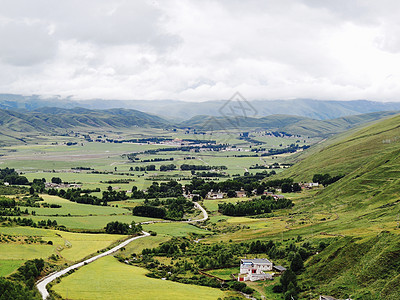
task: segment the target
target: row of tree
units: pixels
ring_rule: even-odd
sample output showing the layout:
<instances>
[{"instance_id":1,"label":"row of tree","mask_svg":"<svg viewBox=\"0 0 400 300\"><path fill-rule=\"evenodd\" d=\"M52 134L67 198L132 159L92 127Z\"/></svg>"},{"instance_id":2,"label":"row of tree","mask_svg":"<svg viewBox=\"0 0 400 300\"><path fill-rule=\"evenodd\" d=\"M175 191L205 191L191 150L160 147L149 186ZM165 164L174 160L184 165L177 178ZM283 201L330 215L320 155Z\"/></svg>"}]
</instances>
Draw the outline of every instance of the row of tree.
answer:
<instances>
[{"instance_id":1,"label":"row of tree","mask_svg":"<svg viewBox=\"0 0 400 300\"><path fill-rule=\"evenodd\" d=\"M142 231L142 226L139 224L137 224L133 221L129 224L116 221L114 222L109 222L105 227L105 229L106 233L110 234L114 234L131 235L139 233Z\"/></svg>"},{"instance_id":2,"label":"row of tree","mask_svg":"<svg viewBox=\"0 0 400 300\"><path fill-rule=\"evenodd\" d=\"M290 199L282 198L275 200L271 197L267 197L266 199L255 199L248 201L242 201L235 204L231 203L222 203L218 204L218 211L224 215L235 216L241 216L256 215L260 214L269 213L276 209L291 208L294 204Z\"/></svg>"}]
</instances>

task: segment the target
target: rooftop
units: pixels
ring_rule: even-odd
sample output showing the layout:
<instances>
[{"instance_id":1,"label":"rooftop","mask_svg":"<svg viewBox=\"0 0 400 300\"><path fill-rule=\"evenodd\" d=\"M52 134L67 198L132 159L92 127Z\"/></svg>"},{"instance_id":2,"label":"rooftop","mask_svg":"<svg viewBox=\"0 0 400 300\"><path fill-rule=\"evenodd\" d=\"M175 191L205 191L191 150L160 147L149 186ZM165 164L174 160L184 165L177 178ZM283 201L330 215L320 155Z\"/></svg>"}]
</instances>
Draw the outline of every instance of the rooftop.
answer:
<instances>
[{"instance_id":1,"label":"rooftop","mask_svg":"<svg viewBox=\"0 0 400 300\"><path fill-rule=\"evenodd\" d=\"M241 263L246 264L246 263L261 264L272 263L267 259L243 259L242 258Z\"/></svg>"}]
</instances>

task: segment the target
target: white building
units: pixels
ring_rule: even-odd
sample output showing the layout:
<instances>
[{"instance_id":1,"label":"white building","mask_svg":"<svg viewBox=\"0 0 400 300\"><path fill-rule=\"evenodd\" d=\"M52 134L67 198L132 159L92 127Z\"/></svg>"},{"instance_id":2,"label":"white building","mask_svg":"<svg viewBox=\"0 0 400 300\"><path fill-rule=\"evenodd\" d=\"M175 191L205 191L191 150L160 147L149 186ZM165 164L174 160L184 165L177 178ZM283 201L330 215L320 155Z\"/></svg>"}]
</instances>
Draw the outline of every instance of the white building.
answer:
<instances>
[{"instance_id":1,"label":"white building","mask_svg":"<svg viewBox=\"0 0 400 300\"><path fill-rule=\"evenodd\" d=\"M273 263L266 259L242 259L240 266L240 272L238 277L238 281L254 281L261 280L272 279L273 274L264 273L264 271L272 271L273 267Z\"/></svg>"}]
</instances>

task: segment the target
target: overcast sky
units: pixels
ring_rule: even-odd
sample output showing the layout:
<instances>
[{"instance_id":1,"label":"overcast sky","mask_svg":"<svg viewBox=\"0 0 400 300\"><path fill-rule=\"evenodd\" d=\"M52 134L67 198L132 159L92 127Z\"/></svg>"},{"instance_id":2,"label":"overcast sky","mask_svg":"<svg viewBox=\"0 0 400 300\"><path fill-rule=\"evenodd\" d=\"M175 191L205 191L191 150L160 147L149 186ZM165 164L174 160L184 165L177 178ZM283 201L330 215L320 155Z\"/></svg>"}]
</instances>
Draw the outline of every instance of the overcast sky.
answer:
<instances>
[{"instance_id":1,"label":"overcast sky","mask_svg":"<svg viewBox=\"0 0 400 300\"><path fill-rule=\"evenodd\" d=\"M102 98L107 99L177 99L190 101L220 99L228 99L236 90L249 99L282 99L303 98L344 100L361 99L384 101L400 101L400 1L375 0L351 1L346 0L250 1L233 0L219 1L130 1L98 0L92 1L56 0L0 1L0 93L9 93L72 96L76 99Z\"/></svg>"}]
</instances>

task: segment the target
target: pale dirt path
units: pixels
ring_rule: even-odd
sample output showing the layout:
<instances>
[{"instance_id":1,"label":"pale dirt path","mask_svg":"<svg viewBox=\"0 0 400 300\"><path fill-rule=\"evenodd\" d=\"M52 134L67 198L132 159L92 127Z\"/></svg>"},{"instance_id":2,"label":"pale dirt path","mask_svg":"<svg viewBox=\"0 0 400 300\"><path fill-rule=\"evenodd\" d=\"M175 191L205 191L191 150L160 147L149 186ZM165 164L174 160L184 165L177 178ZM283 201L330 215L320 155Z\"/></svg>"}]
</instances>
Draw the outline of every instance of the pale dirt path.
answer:
<instances>
[{"instance_id":1,"label":"pale dirt path","mask_svg":"<svg viewBox=\"0 0 400 300\"><path fill-rule=\"evenodd\" d=\"M57 278L66 274L71 270L76 269L94 261L100 258L111 254L115 252L124 247L133 241L145 237L150 236L149 232L142 231L143 235L131 238L123 242L109 250L105 252L73 265L68 267L67 268L57 272L55 272L39 280L36 284L36 286L42 296L42 299L45 300L49 295L49 294L46 288L47 284L53 281ZM194 202L195 207L200 210L201 210L203 214L203 218L198 220L186 221L182 221L188 223L192 223L204 221L208 219L208 214L204 208L198 203ZM141 224L146 223L145 221Z\"/></svg>"}]
</instances>

